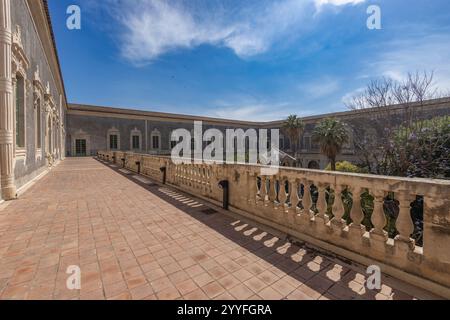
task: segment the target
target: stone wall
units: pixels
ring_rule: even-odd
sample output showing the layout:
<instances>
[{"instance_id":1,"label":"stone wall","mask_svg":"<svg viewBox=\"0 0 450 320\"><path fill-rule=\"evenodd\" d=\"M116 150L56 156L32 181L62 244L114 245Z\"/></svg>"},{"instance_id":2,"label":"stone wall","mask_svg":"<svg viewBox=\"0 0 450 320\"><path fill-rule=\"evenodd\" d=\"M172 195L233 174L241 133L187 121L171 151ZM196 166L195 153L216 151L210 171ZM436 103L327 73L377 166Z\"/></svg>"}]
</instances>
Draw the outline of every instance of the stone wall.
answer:
<instances>
[{"instance_id":1,"label":"stone wall","mask_svg":"<svg viewBox=\"0 0 450 320\"><path fill-rule=\"evenodd\" d=\"M97 151L110 149L107 142L108 132L112 131L117 132L120 137L119 150L124 151L133 151L154 154L164 154L169 155L171 151L171 132L177 129L185 129L193 133L194 125L194 121L184 119L179 115L179 120L175 119L173 120L159 119L155 116L143 116L111 115L113 114L100 115L93 112L75 112L69 109L67 117L67 135L66 144L67 156L76 156L74 151L75 145L75 140L78 138L87 140L88 144L87 156L96 155ZM246 130L251 126L237 123L235 125L231 124L214 124L204 121L202 127L204 131L215 127L225 133L226 129L234 129L241 128ZM132 150L131 135L140 132L142 138L140 150ZM158 149L153 148L152 143L152 135L160 136L160 145Z\"/></svg>"},{"instance_id":2,"label":"stone wall","mask_svg":"<svg viewBox=\"0 0 450 320\"><path fill-rule=\"evenodd\" d=\"M102 107L73 105L73 107L69 106L67 148L67 156L74 156L73 150L75 137L86 138L89 142L89 151L87 155L94 155L100 150L108 150L107 139L108 130L117 129L120 134L120 150L165 155L170 154L170 135L173 130L181 128L192 130L194 119L203 120L203 131L213 127L220 129L223 133L228 128L232 129L241 128L245 130L249 128L262 129L282 129L283 121L267 123L235 121L178 115L160 114L152 112L143 112L139 111L108 108ZM304 118L306 126L297 149L299 161L294 162L292 158L288 156L281 159L281 165L317 169L324 169L329 164L329 160L320 153L319 146L312 141L312 134L316 124L326 117L336 117L348 124L350 141L337 158L338 161L349 161L355 163L360 162L353 143L355 135L360 135L359 128L366 129L374 124L374 117L380 117L369 109L365 111L352 111ZM450 115L450 99L443 99L436 101L426 102L419 118L425 119L445 115ZM141 150L131 150L131 132L136 129L142 132L143 144ZM281 150L292 155L293 149L288 137L284 136L280 130L280 137L283 141ZM403 109L393 105L391 118L394 123L401 123ZM157 150L153 149L151 143L151 137L155 132L161 136L161 148ZM377 130L377 134L384 133Z\"/></svg>"},{"instance_id":3,"label":"stone wall","mask_svg":"<svg viewBox=\"0 0 450 320\"><path fill-rule=\"evenodd\" d=\"M7 200L14 199L17 195L17 190L44 171L48 167L59 161L64 153L66 103L64 89L54 42L46 1L38 0L0 0L0 108L0 167L2 198Z\"/></svg>"}]
</instances>

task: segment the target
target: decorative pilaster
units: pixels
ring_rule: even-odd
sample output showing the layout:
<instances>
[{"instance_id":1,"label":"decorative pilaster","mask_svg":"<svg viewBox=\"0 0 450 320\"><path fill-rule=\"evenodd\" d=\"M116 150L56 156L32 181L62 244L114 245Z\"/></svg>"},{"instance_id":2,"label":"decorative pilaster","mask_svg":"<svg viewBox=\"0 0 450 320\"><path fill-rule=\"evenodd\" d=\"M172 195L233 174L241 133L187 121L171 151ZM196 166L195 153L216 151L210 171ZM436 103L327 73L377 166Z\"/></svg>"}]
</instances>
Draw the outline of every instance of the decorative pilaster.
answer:
<instances>
[{"instance_id":1,"label":"decorative pilaster","mask_svg":"<svg viewBox=\"0 0 450 320\"><path fill-rule=\"evenodd\" d=\"M12 36L11 27L10 4L10 0L0 0L0 181L3 200L10 200L16 198L16 189L14 179L14 108L13 99L12 68Z\"/></svg>"}]
</instances>

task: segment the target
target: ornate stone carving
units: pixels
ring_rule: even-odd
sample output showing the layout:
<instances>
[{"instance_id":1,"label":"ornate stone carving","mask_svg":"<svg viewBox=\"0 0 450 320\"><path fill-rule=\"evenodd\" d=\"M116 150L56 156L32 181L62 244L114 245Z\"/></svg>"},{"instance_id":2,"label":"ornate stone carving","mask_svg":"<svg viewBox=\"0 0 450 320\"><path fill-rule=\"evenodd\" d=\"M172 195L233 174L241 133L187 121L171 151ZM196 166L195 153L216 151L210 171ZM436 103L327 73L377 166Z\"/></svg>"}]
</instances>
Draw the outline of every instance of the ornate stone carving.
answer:
<instances>
[{"instance_id":1,"label":"ornate stone carving","mask_svg":"<svg viewBox=\"0 0 450 320\"><path fill-rule=\"evenodd\" d=\"M26 80L26 71L29 67L30 64L23 47L22 40L21 28L17 25L15 30L12 36L12 68L13 76L14 78L16 73L20 73Z\"/></svg>"},{"instance_id":2,"label":"ornate stone carving","mask_svg":"<svg viewBox=\"0 0 450 320\"><path fill-rule=\"evenodd\" d=\"M35 72L34 71L33 84L33 96L34 108L36 108L39 101L43 102L42 101L44 96L44 88L41 81L40 76L40 74L39 65L38 65Z\"/></svg>"}]
</instances>

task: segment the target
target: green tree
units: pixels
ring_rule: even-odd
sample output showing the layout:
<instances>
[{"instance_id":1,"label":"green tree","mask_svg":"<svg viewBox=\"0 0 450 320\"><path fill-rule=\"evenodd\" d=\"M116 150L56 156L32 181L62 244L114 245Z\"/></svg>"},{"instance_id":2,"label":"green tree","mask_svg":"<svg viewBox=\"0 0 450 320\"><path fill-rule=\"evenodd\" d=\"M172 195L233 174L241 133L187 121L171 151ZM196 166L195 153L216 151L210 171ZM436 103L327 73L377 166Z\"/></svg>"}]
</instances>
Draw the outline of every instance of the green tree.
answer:
<instances>
[{"instance_id":1,"label":"green tree","mask_svg":"<svg viewBox=\"0 0 450 320\"><path fill-rule=\"evenodd\" d=\"M331 163L331 170L336 172L336 157L341 151L344 144L348 142L348 134L346 129L345 124L338 120L333 118L328 118L321 121L316 127L313 132L312 137L314 141L320 145L320 149L323 154L328 157Z\"/></svg>"},{"instance_id":2,"label":"green tree","mask_svg":"<svg viewBox=\"0 0 450 320\"><path fill-rule=\"evenodd\" d=\"M295 156L296 154L298 145L300 140L300 136L303 134L305 127L304 122L299 118L295 115L290 115L286 120L284 124L282 129L283 133L287 135L289 137L292 147L294 154Z\"/></svg>"}]
</instances>

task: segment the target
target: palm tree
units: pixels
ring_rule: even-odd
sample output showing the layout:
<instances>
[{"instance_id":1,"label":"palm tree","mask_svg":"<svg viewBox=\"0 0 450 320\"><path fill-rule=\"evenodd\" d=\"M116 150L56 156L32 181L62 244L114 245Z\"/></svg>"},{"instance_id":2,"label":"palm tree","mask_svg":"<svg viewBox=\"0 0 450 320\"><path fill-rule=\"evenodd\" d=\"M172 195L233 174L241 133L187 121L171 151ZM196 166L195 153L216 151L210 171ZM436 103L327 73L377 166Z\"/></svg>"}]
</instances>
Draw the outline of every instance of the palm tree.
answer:
<instances>
[{"instance_id":1,"label":"palm tree","mask_svg":"<svg viewBox=\"0 0 450 320\"><path fill-rule=\"evenodd\" d=\"M340 121L332 118L328 118L323 120L318 124L314 130L312 137L314 141L320 145L320 149L323 154L328 157L331 163L331 170L334 171L336 170L336 157L341 151L344 144L348 142L349 138L345 124Z\"/></svg>"},{"instance_id":2,"label":"palm tree","mask_svg":"<svg viewBox=\"0 0 450 320\"><path fill-rule=\"evenodd\" d=\"M301 136L304 130L305 126L303 121L295 115L290 115L286 120L283 125L282 131L288 136L291 142L292 147L294 154L294 156L296 156L297 148Z\"/></svg>"}]
</instances>

